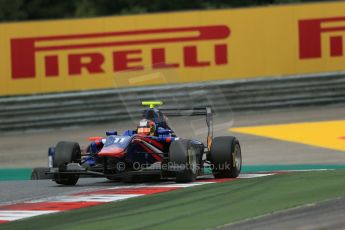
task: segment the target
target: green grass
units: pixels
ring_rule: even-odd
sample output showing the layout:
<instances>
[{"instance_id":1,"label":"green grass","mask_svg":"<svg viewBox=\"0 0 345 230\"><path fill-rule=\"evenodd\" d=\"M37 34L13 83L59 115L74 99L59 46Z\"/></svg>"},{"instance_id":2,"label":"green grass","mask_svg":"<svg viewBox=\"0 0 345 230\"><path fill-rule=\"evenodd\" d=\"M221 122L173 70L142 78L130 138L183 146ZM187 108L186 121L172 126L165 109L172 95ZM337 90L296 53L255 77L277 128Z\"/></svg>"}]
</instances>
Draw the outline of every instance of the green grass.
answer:
<instances>
[{"instance_id":1,"label":"green grass","mask_svg":"<svg viewBox=\"0 0 345 230\"><path fill-rule=\"evenodd\" d=\"M0 229L78 229L82 230L107 229L137 229L141 228L152 229L205 229L264 214L309 203L345 196L345 170L335 170L333 171L305 172L287 174L251 179L246 179L223 183L212 184L182 189L166 193L145 196L99 206L56 214L37 217L7 224L0 225Z\"/></svg>"}]
</instances>

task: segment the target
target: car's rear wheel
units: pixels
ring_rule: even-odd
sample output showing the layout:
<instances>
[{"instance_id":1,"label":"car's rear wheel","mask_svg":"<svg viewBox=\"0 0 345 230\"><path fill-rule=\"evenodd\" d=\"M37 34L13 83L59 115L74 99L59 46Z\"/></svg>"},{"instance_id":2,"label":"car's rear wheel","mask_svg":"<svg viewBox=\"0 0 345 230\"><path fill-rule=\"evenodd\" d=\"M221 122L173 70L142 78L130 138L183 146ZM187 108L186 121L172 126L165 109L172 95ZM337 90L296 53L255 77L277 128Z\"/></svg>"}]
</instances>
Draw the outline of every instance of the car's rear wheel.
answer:
<instances>
[{"instance_id":1,"label":"car's rear wheel","mask_svg":"<svg viewBox=\"0 0 345 230\"><path fill-rule=\"evenodd\" d=\"M176 182L181 183L191 182L195 180L199 169L198 152L197 154L198 148L191 143L191 141L182 139L181 140L177 140L173 142L170 146L169 153L169 161L171 165L175 168L176 174Z\"/></svg>"},{"instance_id":2,"label":"car's rear wheel","mask_svg":"<svg viewBox=\"0 0 345 230\"><path fill-rule=\"evenodd\" d=\"M241 170L242 164L242 157L240 144L238 140L234 137L230 136L221 136L219 137L215 137L212 141L210 153L210 157L213 168L213 174L215 178L235 178L239 176Z\"/></svg>"},{"instance_id":3,"label":"car's rear wheel","mask_svg":"<svg viewBox=\"0 0 345 230\"><path fill-rule=\"evenodd\" d=\"M79 144L74 142L59 142L56 147L55 149L55 153L53 162L53 166L59 168L59 171L63 171L66 169L66 165L69 163L80 163L81 161L81 152ZM57 184L68 185L75 185L79 179L79 175L71 174L64 174L59 173L54 175L54 179L53 179Z\"/></svg>"}]
</instances>

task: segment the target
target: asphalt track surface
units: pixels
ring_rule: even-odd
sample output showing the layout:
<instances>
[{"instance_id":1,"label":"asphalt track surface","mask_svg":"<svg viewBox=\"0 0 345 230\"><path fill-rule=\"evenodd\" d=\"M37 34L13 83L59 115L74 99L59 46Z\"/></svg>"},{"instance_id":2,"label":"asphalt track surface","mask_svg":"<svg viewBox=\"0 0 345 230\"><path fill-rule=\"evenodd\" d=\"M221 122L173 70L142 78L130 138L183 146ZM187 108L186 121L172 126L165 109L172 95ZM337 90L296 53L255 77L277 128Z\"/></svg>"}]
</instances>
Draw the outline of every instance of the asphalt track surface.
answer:
<instances>
[{"instance_id":1,"label":"asphalt track surface","mask_svg":"<svg viewBox=\"0 0 345 230\"><path fill-rule=\"evenodd\" d=\"M271 124L339 120L344 120L345 114L345 105L336 105L332 106L314 107L265 112L237 113L227 113L214 116L215 131L213 136L234 135L238 137L241 143L243 155L243 164L345 164L345 152L265 138L256 136L233 133L229 133L228 129L232 127L253 126ZM62 129L54 129L42 131L33 131L21 133L0 134L0 168L41 167L47 165L47 148L54 145L61 140L76 141L85 146L88 142L85 137L94 136L104 136L104 130L117 130L134 129L138 121L131 120L123 122L93 125L78 127L70 127ZM10 203L66 194L112 186L120 184L114 182L110 182L105 179L95 178L86 179L82 178L76 187L57 186L54 182L48 180L36 181L18 181L0 182L0 204ZM201 139L205 137L204 118L170 118L170 124L178 135L184 137ZM334 229L342 229L337 227L344 223L343 218L332 219L328 215L324 215L320 212L306 211L306 219L315 217L326 222L332 221ZM279 227L279 218L275 215L262 219L262 225L265 230L265 224L273 225L272 220ZM291 210L291 218L297 217L299 210ZM329 209L336 208L337 203L329 203ZM344 213L344 209L341 205L338 213ZM304 218L300 217L300 223L303 224ZM289 229L300 229L293 226ZM273 229L282 229L278 227Z\"/></svg>"},{"instance_id":2,"label":"asphalt track surface","mask_svg":"<svg viewBox=\"0 0 345 230\"><path fill-rule=\"evenodd\" d=\"M128 186L128 184L124 184L110 181L106 179L102 178L80 178L76 186L59 186L54 182L50 180L16 181L6 181L0 182L0 205L7 204L22 202L26 201L35 200L56 196L78 193L79 191L96 190L113 186L120 186L118 185Z\"/></svg>"}]
</instances>

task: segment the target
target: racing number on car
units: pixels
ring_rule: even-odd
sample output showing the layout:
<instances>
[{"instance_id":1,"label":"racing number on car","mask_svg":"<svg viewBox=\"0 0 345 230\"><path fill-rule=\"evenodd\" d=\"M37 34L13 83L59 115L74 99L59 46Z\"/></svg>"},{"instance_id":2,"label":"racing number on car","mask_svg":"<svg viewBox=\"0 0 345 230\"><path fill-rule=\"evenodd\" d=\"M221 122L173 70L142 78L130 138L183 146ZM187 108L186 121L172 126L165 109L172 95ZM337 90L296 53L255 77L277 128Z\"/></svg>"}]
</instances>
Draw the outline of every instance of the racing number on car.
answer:
<instances>
[{"instance_id":1,"label":"racing number on car","mask_svg":"<svg viewBox=\"0 0 345 230\"><path fill-rule=\"evenodd\" d=\"M125 138L115 138L113 143L123 143L125 140Z\"/></svg>"}]
</instances>

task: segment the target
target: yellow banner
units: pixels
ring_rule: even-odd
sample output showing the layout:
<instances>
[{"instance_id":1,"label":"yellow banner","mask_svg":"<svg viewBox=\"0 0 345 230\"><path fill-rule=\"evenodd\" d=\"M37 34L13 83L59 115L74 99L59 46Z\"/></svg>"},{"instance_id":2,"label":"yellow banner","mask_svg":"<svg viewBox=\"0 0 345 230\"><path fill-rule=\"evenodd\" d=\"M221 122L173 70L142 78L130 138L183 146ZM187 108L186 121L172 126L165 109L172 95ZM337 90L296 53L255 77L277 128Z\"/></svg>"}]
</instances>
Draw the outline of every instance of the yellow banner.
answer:
<instances>
[{"instance_id":1,"label":"yellow banner","mask_svg":"<svg viewBox=\"0 0 345 230\"><path fill-rule=\"evenodd\" d=\"M108 17L90 19L29 22L0 24L0 95L11 95L82 90L145 85L245 78L325 72L340 71L345 69L344 37L345 31L345 2L340 2L227 10L200 11L132 16ZM159 77L150 77L147 72L160 73L158 72L171 73L164 76L165 80ZM140 75L145 75L145 79L140 81ZM136 76L136 79L128 80L131 76Z\"/></svg>"}]
</instances>

